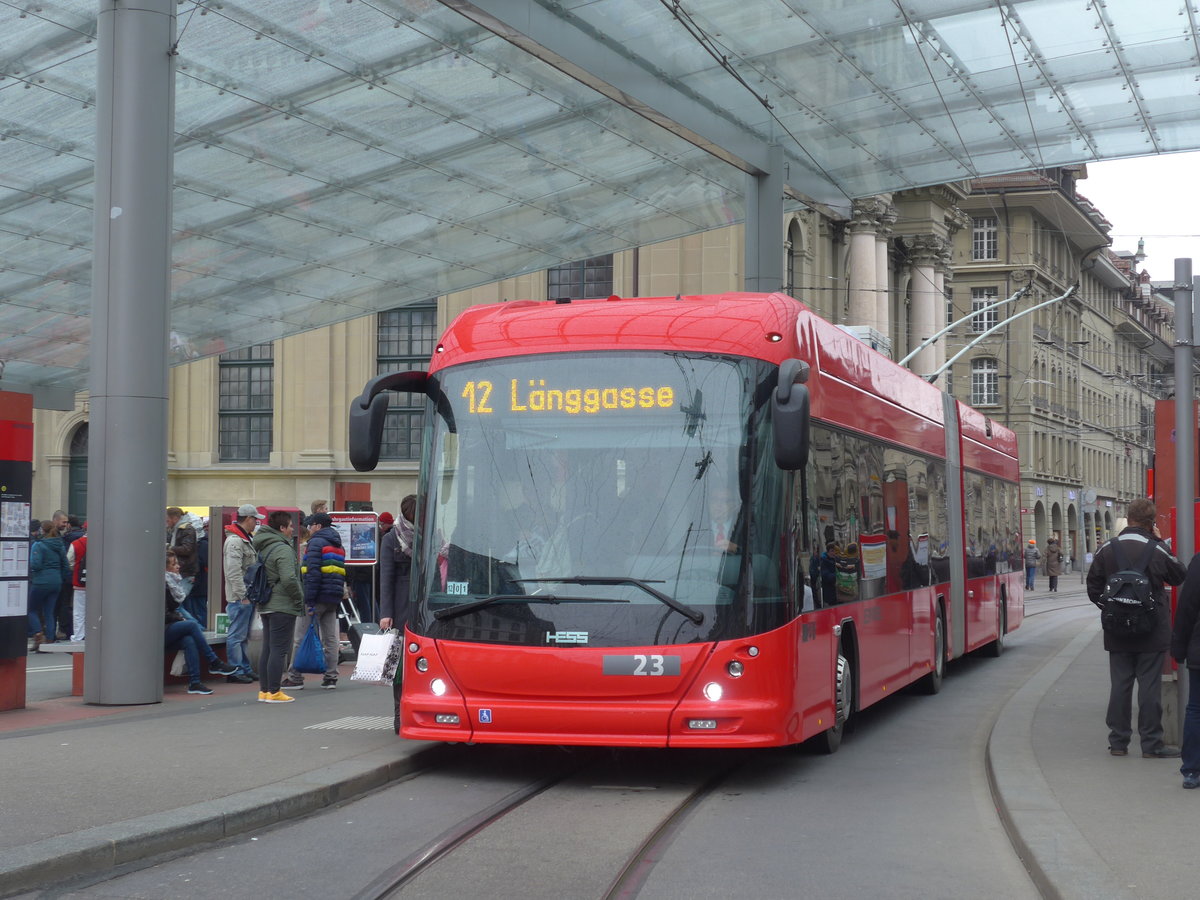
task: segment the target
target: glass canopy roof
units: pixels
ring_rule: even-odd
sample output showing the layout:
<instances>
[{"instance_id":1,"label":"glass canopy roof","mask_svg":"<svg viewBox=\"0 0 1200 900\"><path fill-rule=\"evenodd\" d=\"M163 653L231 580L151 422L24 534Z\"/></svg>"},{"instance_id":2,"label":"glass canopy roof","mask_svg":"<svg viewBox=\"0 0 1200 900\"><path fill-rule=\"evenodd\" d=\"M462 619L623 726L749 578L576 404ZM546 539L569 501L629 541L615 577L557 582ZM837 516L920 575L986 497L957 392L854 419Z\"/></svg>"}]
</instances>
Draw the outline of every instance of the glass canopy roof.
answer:
<instances>
[{"instance_id":1,"label":"glass canopy roof","mask_svg":"<svg viewBox=\"0 0 1200 900\"><path fill-rule=\"evenodd\" d=\"M850 198L987 174L1200 148L1200 32L1194 5L1137 0L857 0L239 0L180 1L178 32L171 353L175 362L272 339L548 266L740 222L748 173L758 172L768 143L782 145L791 200L847 209ZM86 388L88 362L98 0L0 0L0 355L6 380Z\"/></svg>"}]
</instances>

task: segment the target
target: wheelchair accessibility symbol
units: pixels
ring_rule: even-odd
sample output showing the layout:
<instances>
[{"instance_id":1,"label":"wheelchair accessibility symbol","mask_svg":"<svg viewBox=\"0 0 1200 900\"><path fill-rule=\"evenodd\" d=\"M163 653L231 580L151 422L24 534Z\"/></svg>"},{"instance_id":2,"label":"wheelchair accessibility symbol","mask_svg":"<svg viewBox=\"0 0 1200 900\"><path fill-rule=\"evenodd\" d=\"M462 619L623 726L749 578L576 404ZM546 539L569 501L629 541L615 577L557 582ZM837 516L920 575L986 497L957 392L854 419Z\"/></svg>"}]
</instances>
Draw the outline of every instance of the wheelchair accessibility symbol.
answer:
<instances>
[{"instance_id":1,"label":"wheelchair accessibility symbol","mask_svg":"<svg viewBox=\"0 0 1200 900\"><path fill-rule=\"evenodd\" d=\"M481 708L479 711L479 722L482 724L490 724L492 721L492 711L489 709L485 709Z\"/></svg>"}]
</instances>

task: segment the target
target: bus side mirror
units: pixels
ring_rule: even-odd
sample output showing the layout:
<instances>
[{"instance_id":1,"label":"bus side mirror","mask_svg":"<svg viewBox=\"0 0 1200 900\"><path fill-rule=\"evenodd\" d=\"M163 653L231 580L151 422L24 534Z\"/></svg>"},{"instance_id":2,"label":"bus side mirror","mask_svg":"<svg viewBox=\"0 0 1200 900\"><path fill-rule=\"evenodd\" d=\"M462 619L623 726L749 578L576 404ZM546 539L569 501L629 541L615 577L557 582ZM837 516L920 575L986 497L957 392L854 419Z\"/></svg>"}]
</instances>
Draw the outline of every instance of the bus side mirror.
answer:
<instances>
[{"instance_id":1,"label":"bus side mirror","mask_svg":"<svg viewBox=\"0 0 1200 900\"><path fill-rule=\"evenodd\" d=\"M375 469L379 459L388 400L385 390L425 394L428 382L428 373L424 371L410 371L388 373L378 376L367 383L362 393L351 403L349 415L349 458L356 471L371 471Z\"/></svg>"},{"instance_id":2,"label":"bus side mirror","mask_svg":"<svg viewBox=\"0 0 1200 900\"><path fill-rule=\"evenodd\" d=\"M809 364L797 359L789 359L780 364L777 387L772 395L773 427L774 431L774 451L776 463L783 470L797 470L803 468L808 462L810 405L808 389L804 386L809 374Z\"/></svg>"}]
</instances>

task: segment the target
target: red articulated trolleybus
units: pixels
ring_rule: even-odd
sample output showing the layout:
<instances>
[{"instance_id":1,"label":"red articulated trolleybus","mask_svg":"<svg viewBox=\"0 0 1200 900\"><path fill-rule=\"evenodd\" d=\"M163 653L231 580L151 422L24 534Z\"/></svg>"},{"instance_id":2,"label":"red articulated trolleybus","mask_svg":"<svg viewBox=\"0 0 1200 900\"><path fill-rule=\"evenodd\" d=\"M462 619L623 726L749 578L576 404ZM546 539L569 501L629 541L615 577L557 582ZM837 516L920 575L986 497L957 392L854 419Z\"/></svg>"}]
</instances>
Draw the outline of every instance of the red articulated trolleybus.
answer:
<instances>
[{"instance_id":1,"label":"red articulated trolleybus","mask_svg":"<svg viewBox=\"0 0 1200 900\"><path fill-rule=\"evenodd\" d=\"M1014 435L820 318L788 295L734 293L710 296L504 303L467 309L444 332L426 372L389 373L372 380L350 410L350 452L356 469L375 468L390 390L427 396L412 592L399 696L402 736L442 741L657 747L759 747L806 742L832 752L851 715L916 681L931 694L941 687L946 661L973 650L997 654L1024 613L1016 442Z\"/></svg>"}]
</instances>

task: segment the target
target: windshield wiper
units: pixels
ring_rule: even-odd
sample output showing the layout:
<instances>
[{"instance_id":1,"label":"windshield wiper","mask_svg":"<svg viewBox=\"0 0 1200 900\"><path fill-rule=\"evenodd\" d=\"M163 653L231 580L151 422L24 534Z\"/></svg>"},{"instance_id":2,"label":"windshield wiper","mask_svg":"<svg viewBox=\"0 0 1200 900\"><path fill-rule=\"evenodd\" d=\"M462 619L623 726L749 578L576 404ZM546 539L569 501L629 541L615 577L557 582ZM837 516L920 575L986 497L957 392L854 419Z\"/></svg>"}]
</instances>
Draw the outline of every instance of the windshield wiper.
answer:
<instances>
[{"instance_id":1,"label":"windshield wiper","mask_svg":"<svg viewBox=\"0 0 1200 900\"><path fill-rule=\"evenodd\" d=\"M650 586L648 582L635 578L623 576L571 576L569 577L553 577L518 579L513 579L513 583L537 583L541 582L586 585L629 585L637 587L669 607L685 616L699 626L705 618L703 613Z\"/></svg>"},{"instance_id":2,"label":"windshield wiper","mask_svg":"<svg viewBox=\"0 0 1200 900\"><path fill-rule=\"evenodd\" d=\"M437 610L433 614L435 618L440 620L466 614L503 600L531 603L535 602L556 604L565 602L570 603L601 603L630 602L626 600L615 600L603 598L559 597L551 594L528 595L524 594L498 594L465 602L457 605ZM560 579L544 579L555 581ZM532 581L541 579L526 579Z\"/></svg>"}]
</instances>

